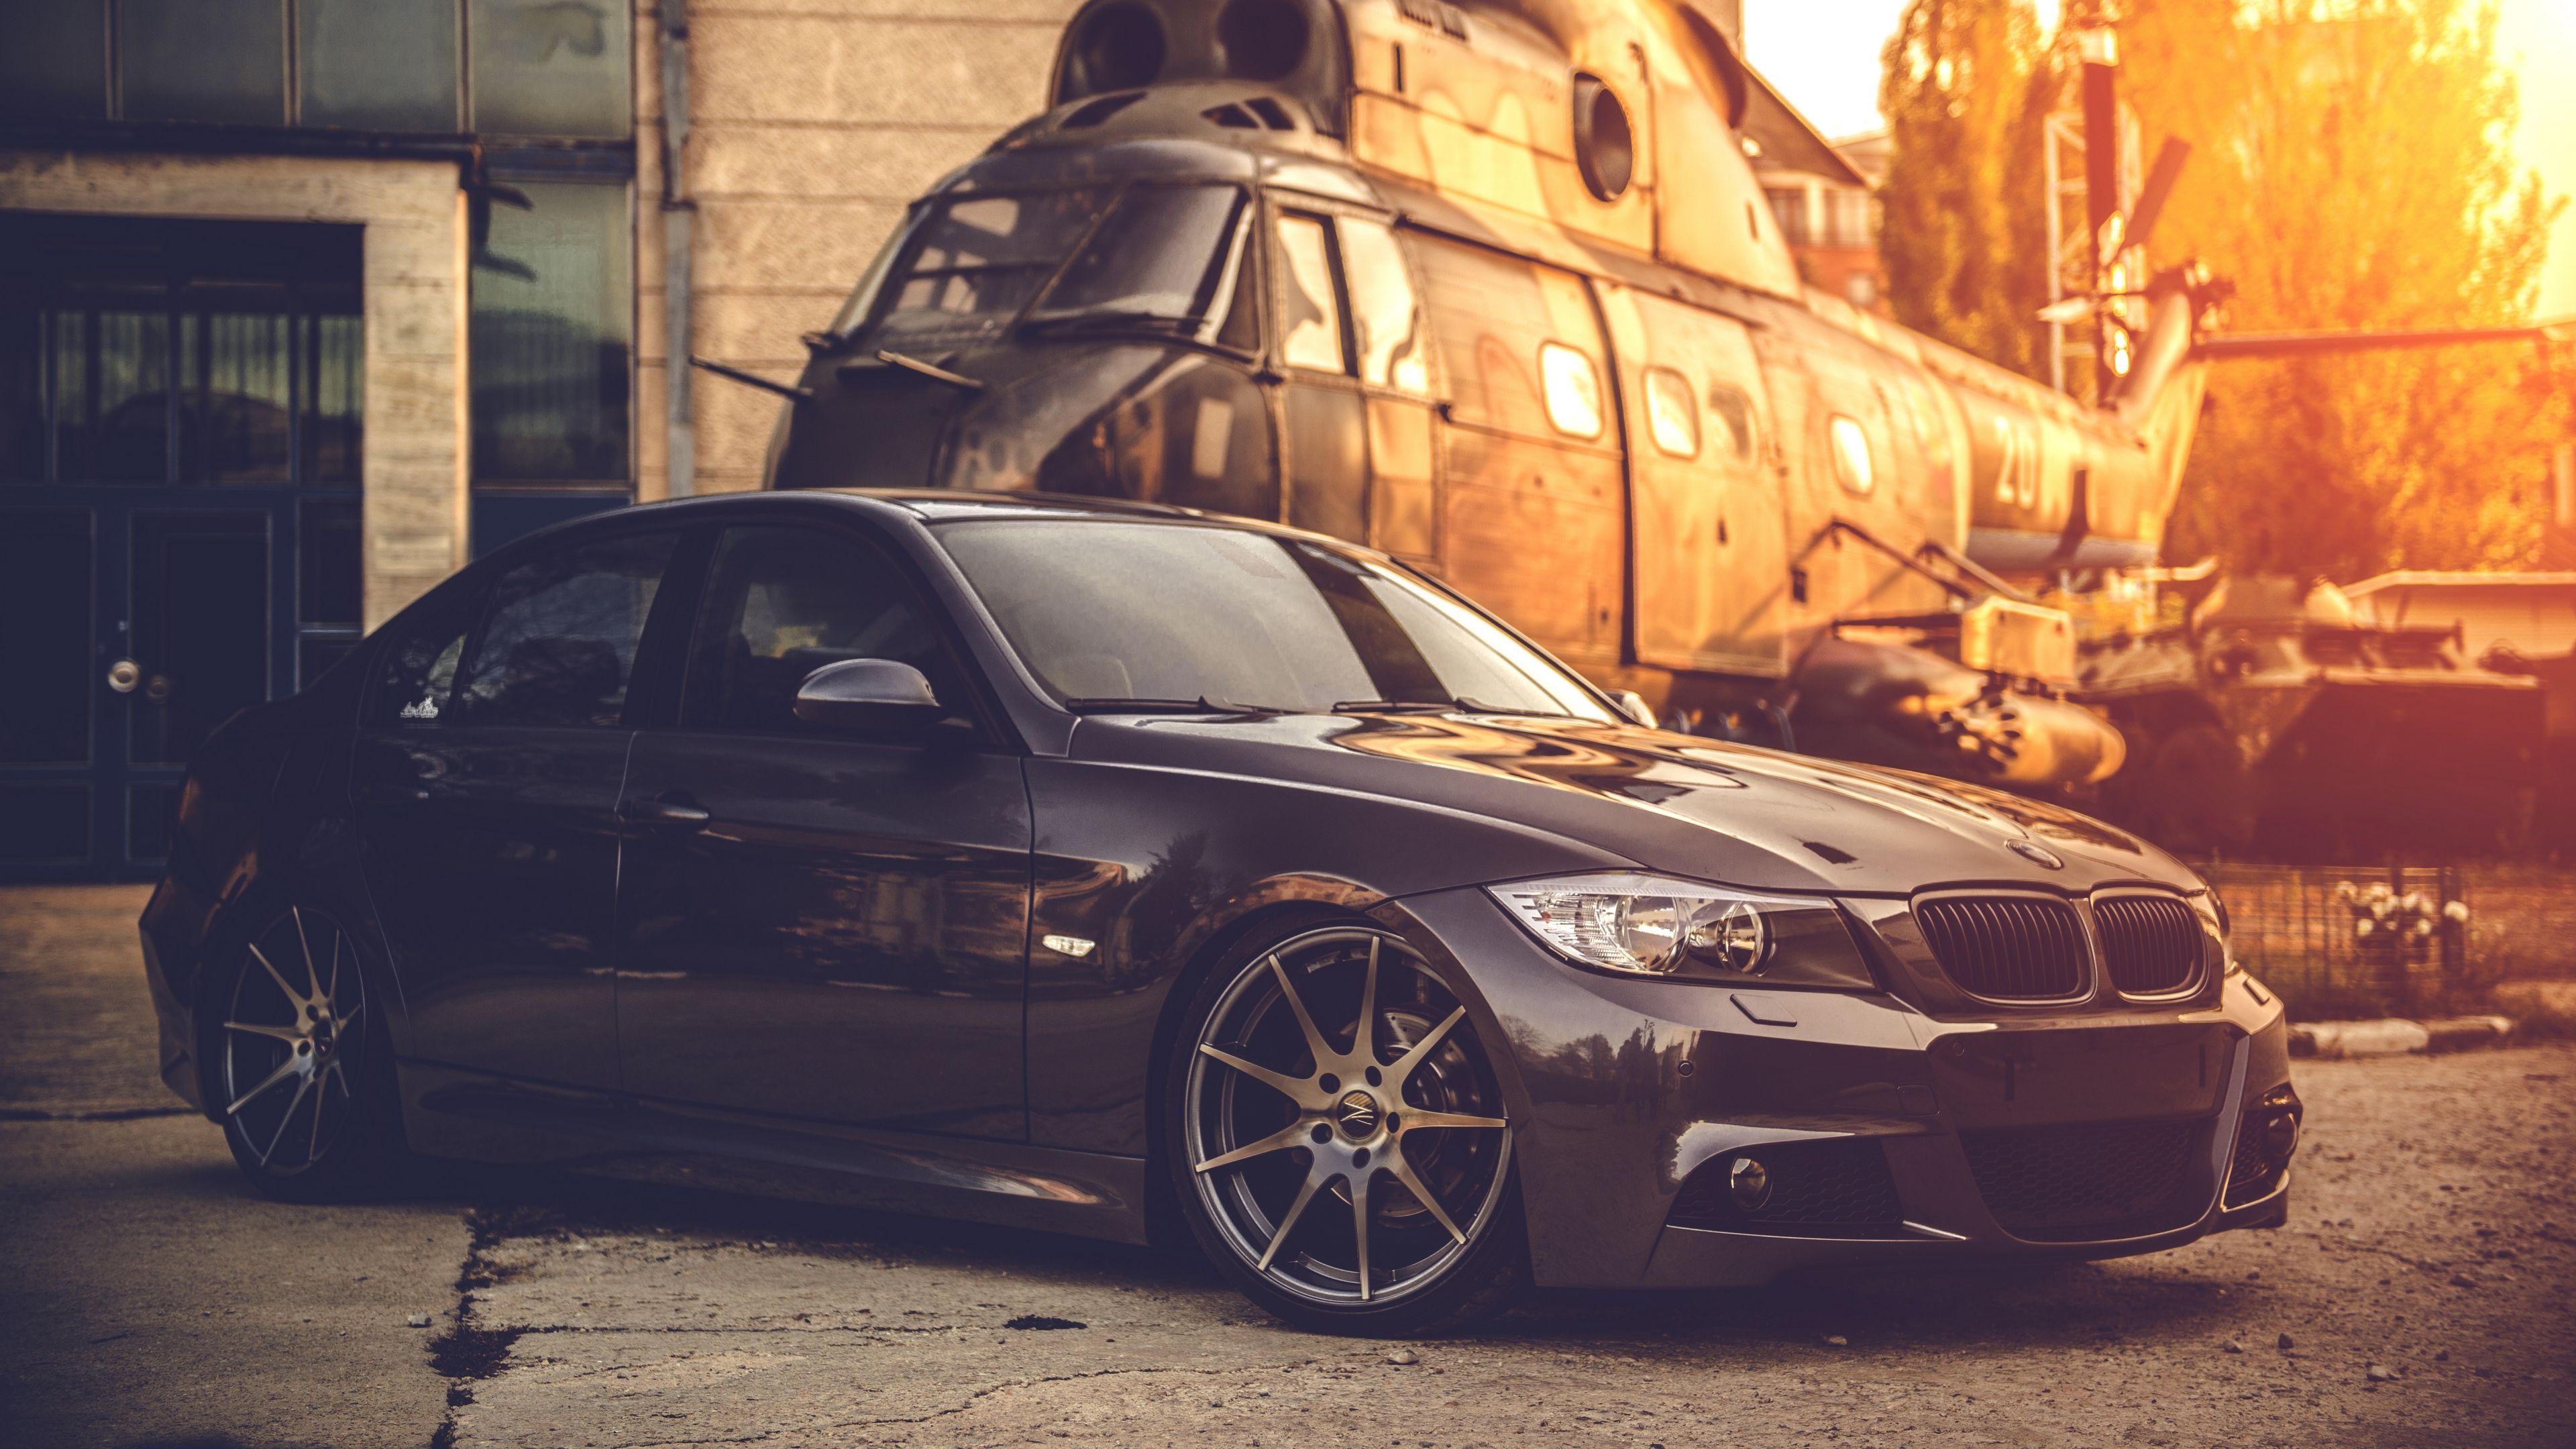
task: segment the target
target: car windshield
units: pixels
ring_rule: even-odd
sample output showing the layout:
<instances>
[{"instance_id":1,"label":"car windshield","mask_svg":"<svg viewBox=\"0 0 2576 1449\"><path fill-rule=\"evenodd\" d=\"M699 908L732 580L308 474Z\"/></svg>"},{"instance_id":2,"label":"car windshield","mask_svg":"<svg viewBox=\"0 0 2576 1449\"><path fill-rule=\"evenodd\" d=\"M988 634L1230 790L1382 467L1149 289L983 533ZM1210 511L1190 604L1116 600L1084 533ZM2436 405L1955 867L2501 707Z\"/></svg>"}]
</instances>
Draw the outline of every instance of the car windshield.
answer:
<instances>
[{"instance_id":1,"label":"car windshield","mask_svg":"<svg viewBox=\"0 0 2576 1449\"><path fill-rule=\"evenodd\" d=\"M1320 543L1215 526L1099 520L962 520L939 526L940 537L1025 663L1058 698L1079 709L1174 708L1306 712L1429 705L1612 721L1579 680L1472 609L1390 567Z\"/></svg>"},{"instance_id":2,"label":"car windshield","mask_svg":"<svg viewBox=\"0 0 2576 1449\"><path fill-rule=\"evenodd\" d=\"M1107 187L1084 187L1049 193L947 197L928 202L855 292L835 330L846 334L863 323L867 342L896 350L931 342L951 344L996 334L1022 316L1049 328L1134 327L1201 337L1220 330L1233 301L1248 193L1236 186L1139 184L1112 198Z\"/></svg>"}]
</instances>

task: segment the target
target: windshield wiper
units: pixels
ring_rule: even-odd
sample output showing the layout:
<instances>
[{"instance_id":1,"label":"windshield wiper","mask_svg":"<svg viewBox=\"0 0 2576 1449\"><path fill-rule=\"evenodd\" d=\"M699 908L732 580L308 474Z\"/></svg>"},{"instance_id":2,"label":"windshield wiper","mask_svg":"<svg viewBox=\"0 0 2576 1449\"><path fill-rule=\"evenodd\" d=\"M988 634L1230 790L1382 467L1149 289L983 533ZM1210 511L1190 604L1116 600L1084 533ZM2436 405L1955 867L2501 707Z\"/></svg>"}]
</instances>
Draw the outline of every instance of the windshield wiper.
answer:
<instances>
[{"instance_id":1,"label":"windshield wiper","mask_svg":"<svg viewBox=\"0 0 2576 1449\"><path fill-rule=\"evenodd\" d=\"M1022 325L1029 333L1110 330L1126 328L1182 335L1194 335L1203 323L1200 318L1179 316L1141 309L1072 312L1031 318Z\"/></svg>"},{"instance_id":2,"label":"windshield wiper","mask_svg":"<svg viewBox=\"0 0 2576 1449\"><path fill-rule=\"evenodd\" d=\"M1513 715L1548 718L1572 718L1563 712L1520 707L1487 704L1468 697L1460 697L1446 701L1351 700L1338 702L1331 707L1337 713L1434 714L1457 712L1484 714Z\"/></svg>"},{"instance_id":3,"label":"windshield wiper","mask_svg":"<svg viewBox=\"0 0 2576 1449\"><path fill-rule=\"evenodd\" d=\"M1194 698L1075 697L1064 700L1065 707L1077 713L1194 713L1240 715L1274 715L1292 712L1273 707L1243 704L1202 695Z\"/></svg>"},{"instance_id":4,"label":"windshield wiper","mask_svg":"<svg viewBox=\"0 0 2576 1449\"><path fill-rule=\"evenodd\" d=\"M1364 699L1337 701L1331 708L1334 713L1438 714L1451 712L1463 707L1459 701L1404 701Z\"/></svg>"}]
</instances>

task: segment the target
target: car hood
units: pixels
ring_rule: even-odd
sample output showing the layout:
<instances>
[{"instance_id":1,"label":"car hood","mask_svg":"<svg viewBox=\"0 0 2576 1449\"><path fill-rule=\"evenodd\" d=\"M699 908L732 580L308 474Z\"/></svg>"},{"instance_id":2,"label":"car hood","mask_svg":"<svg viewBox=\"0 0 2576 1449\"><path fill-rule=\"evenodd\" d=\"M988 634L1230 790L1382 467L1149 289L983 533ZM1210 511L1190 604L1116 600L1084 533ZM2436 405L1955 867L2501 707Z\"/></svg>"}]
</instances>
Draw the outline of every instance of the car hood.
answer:
<instances>
[{"instance_id":1,"label":"car hood","mask_svg":"<svg viewBox=\"0 0 2576 1449\"><path fill-rule=\"evenodd\" d=\"M1588 848L1569 857L1609 854L1649 870L1767 890L1896 895L1941 885L2001 883L2077 893L2120 882L2200 887L2189 868L2134 836L2070 810L1974 785L1629 726L1547 718L1459 713L1442 715L1090 716L1075 731L1071 754L1082 760L1229 774L1404 800L1544 831ZM1484 881L1475 861L1461 860L1456 884Z\"/></svg>"}]
</instances>

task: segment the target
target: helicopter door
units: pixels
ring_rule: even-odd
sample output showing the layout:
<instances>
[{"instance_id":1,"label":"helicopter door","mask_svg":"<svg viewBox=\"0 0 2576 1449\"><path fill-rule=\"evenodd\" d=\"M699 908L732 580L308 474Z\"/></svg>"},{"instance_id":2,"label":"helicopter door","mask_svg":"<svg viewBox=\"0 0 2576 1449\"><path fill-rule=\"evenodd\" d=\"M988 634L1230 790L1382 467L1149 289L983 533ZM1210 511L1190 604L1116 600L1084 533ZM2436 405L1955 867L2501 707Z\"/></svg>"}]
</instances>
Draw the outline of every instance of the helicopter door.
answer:
<instances>
[{"instance_id":1,"label":"helicopter door","mask_svg":"<svg viewBox=\"0 0 2576 1449\"><path fill-rule=\"evenodd\" d=\"M1778 473L1767 461L1765 436L1774 423L1748 327L1731 318L1612 284L1598 284L1620 357L1621 396L1629 415L1635 647L1639 662L1671 668L1775 676L1785 672L1784 613L1788 583L1784 504Z\"/></svg>"},{"instance_id":2,"label":"helicopter door","mask_svg":"<svg viewBox=\"0 0 2576 1449\"><path fill-rule=\"evenodd\" d=\"M1288 522L1427 563L1437 554L1436 476L1431 417L1429 360L1418 293L1390 225L1373 217L1303 209L1278 212L1274 230L1285 452Z\"/></svg>"},{"instance_id":3,"label":"helicopter door","mask_svg":"<svg viewBox=\"0 0 2576 1449\"><path fill-rule=\"evenodd\" d=\"M1618 665L1625 568L1620 430L1605 362L1608 352L1591 295L1582 277L1517 256L1415 230L1404 233L1423 277L1430 329L1447 395L1437 432L1442 478L1441 556L1446 579L1578 667L1600 670Z\"/></svg>"}]
</instances>

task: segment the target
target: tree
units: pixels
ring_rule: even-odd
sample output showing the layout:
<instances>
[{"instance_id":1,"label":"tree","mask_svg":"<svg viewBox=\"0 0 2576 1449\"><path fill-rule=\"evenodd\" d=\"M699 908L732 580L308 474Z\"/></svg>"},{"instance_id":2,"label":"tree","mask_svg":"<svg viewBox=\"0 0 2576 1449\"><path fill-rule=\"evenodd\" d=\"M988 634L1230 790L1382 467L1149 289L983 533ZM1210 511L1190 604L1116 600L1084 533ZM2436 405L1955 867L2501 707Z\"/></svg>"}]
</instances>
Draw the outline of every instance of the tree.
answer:
<instances>
[{"instance_id":1,"label":"tree","mask_svg":"<svg viewBox=\"0 0 2576 1449\"><path fill-rule=\"evenodd\" d=\"M2150 245L2157 265L2198 256L2239 287L2224 324L2236 331L2479 325L2529 320L2555 207L2510 161L2515 89L2495 61L2492 12L2476 0L2067 0L2064 22L2111 21L2120 31L2122 85L2151 157L2169 135L2193 144L2193 160ZM2509 567L2529 562L2549 512L2548 448L2570 428L2569 385L2528 347L2492 346L2220 366L2165 547L2169 561L2216 554L2231 568L2355 579L2387 568ZM2043 49L2019 0L1914 0L1888 50L1883 99L1893 138L1885 239L1891 299L1901 320L2004 365L2037 375L2035 312L2047 279L2037 138L2072 65L2062 46Z\"/></svg>"},{"instance_id":2,"label":"tree","mask_svg":"<svg viewBox=\"0 0 2576 1449\"><path fill-rule=\"evenodd\" d=\"M2529 320L2554 210L2535 176L2516 176L2508 151L2518 100L2494 56L2492 10L2464 0L2125 0L2121 20L2124 84L2153 148L2173 134L2195 145L2192 169L2153 240L2160 261L2198 255L2239 286L2224 322L2233 331L2488 325ZM2567 428L2567 397L2529 347L2488 346L2222 366L2212 379L2215 410L2196 445L2166 549L2169 559L2217 554L2232 568L2354 579L2386 569L2510 567L2529 563L2548 513L2547 451Z\"/></svg>"},{"instance_id":3,"label":"tree","mask_svg":"<svg viewBox=\"0 0 2576 1449\"><path fill-rule=\"evenodd\" d=\"M2046 300L2042 196L2027 180L2039 165L2039 114L2027 103L2041 50L2039 26L2030 0L1912 0L1886 49L1881 108L1889 123L1891 160L1883 192L1882 256L1891 306L1901 323L2026 374L2039 375L2045 365L2032 315Z\"/></svg>"}]
</instances>

